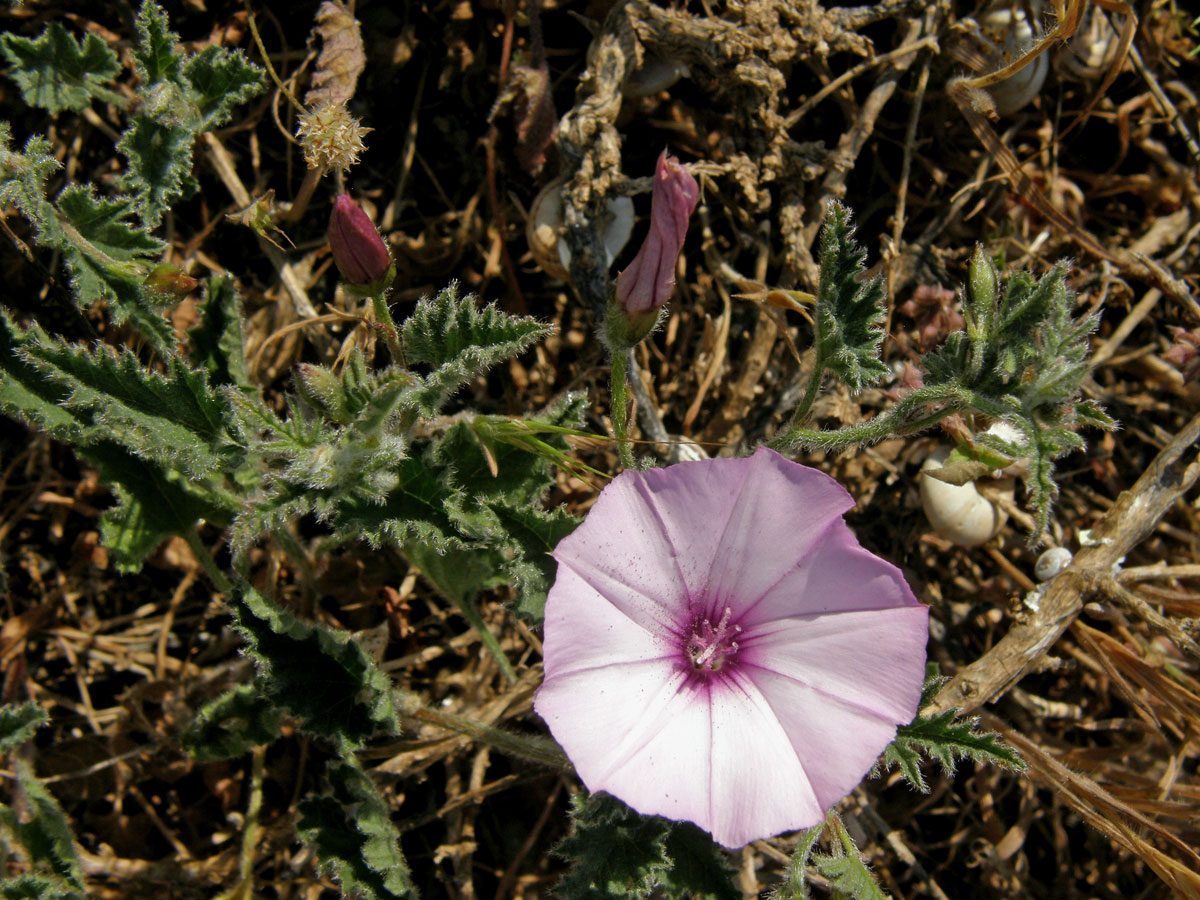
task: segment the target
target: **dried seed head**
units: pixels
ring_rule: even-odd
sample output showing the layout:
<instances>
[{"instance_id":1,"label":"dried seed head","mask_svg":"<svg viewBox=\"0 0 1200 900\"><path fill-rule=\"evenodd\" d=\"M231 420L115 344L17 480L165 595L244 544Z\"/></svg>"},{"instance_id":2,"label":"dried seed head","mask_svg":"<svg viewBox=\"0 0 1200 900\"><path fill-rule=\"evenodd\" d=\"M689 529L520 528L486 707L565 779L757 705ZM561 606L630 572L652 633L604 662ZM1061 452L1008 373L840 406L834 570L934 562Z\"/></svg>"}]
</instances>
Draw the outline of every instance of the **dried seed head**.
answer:
<instances>
[{"instance_id":1,"label":"dried seed head","mask_svg":"<svg viewBox=\"0 0 1200 900\"><path fill-rule=\"evenodd\" d=\"M343 104L326 104L300 115L297 131L309 169L332 170L347 170L358 162L359 155L365 148L363 137L372 130L361 125L360 121L348 111Z\"/></svg>"}]
</instances>

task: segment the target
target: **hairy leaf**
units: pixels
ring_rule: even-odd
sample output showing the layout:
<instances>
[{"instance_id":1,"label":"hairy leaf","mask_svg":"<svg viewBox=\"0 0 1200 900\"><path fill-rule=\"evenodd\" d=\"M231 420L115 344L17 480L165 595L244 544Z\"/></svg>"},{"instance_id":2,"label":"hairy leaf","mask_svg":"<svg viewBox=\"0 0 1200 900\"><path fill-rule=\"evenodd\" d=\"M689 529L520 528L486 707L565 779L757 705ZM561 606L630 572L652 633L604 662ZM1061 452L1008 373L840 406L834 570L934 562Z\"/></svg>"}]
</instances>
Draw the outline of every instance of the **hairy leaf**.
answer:
<instances>
[{"instance_id":1,"label":"hairy leaf","mask_svg":"<svg viewBox=\"0 0 1200 900\"><path fill-rule=\"evenodd\" d=\"M666 837L665 849L672 862L671 866L659 876L664 893L671 897L698 900L737 900L743 895L733 882L735 871L724 854L707 834L689 823L675 823Z\"/></svg>"},{"instance_id":2,"label":"hairy leaf","mask_svg":"<svg viewBox=\"0 0 1200 900\"><path fill-rule=\"evenodd\" d=\"M882 279L878 276L864 280L866 252L854 243L854 231L848 209L836 202L831 202L820 237L820 279L814 316L817 328L816 343L818 364L831 371L854 391L858 392L882 379L889 371L879 358L879 351L884 337L883 324L886 317Z\"/></svg>"},{"instance_id":3,"label":"hairy leaf","mask_svg":"<svg viewBox=\"0 0 1200 900\"><path fill-rule=\"evenodd\" d=\"M929 787L919 766L923 756L937 760L947 772L953 773L958 759L968 758L978 763L989 763L1015 771L1023 771L1026 767L1019 754L1000 739L995 733L980 730L978 717L956 719L956 710L951 710L932 717L918 715L913 722L898 729L896 737L886 749L876 768L886 770L897 767L908 782L919 791L927 794ZM935 696L947 679L938 675L936 665L931 665L923 687L920 705L924 707Z\"/></svg>"},{"instance_id":4,"label":"hairy leaf","mask_svg":"<svg viewBox=\"0 0 1200 900\"><path fill-rule=\"evenodd\" d=\"M549 327L531 318L508 315L491 306L480 308L473 296L459 298L455 284L431 298L422 299L400 328L403 346L409 362L429 365L434 370L425 380L424 389L415 393L414 400L424 415L433 415L457 389L483 371L523 351L549 332Z\"/></svg>"},{"instance_id":5,"label":"hairy leaf","mask_svg":"<svg viewBox=\"0 0 1200 900\"><path fill-rule=\"evenodd\" d=\"M188 334L190 345L189 360L207 373L208 382L214 386L228 386L248 391L255 390L245 369L242 324L242 305L233 277L219 274L208 281L199 311L200 321Z\"/></svg>"},{"instance_id":6,"label":"hairy leaf","mask_svg":"<svg viewBox=\"0 0 1200 900\"><path fill-rule=\"evenodd\" d=\"M331 740L348 750L379 732L394 734L400 729L392 699L390 681L348 633L338 632L319 624L303 623L292 613L269 602L250 587L241 588L232 603L238 628L250 642L246 652L258 662L270 700L298 718L306 731Z\"/></svg>"},{"instance_id":7,"label":"hairy leaf","mask_svg":"<svg viewBox=\"0 0 1200 900\"><path fill-rule=\"evenodd\" d=\"M54 876L35 875L27 874L13 878L0 880L0 900L76 900L83 897L82 893L65 880Z\"/></svg>"},{"instance_id":8,"label":"hairy leaf","mask_svg":"<svg viewBox=\"0 0 1200 900\"><path fill-rule=\"evenodd\" d=\"M831 814L830 819L834 834L838 840L841 852L833 855L813 854L812 860L818 872L831 881L836 896L861 900L888 900L888 895L882 891L853 840L838 817Z\"/></svg>"},{"instance_id":9,"label":"hairy leaf","mask_svg":"<svg viewBox=\"0 0 1200 900\"><path fill-rule=\"evenodd\" d=\"M82 457L98 466L102 481L113 486L118 503L104 512L98 530L119 572L139 572L145 560L170 536L189 537L203 520L221 526L229 524L237 509L234 501L199 482L186 479L157 464L135 457L127 449L110 442L101 442L76 449Z\"/></svg>"},{"instance_id":10,"label":"hairy leaf","mask_svg":"<svg viewBox=\"0 0 1200 900\"><path fill-rule=\"evenodd\" d=\"M20 706L6 705L0 707L0 752L7 752L31 739L36 730L48 721L45 711L34 702L30 701Z\"/></svg>"},{"instance_id":11,"label":"hairy leaf","mask_svg":"<svg viewBox=\"0 0 1200 900\"><path fill-rule=\"evenodd\" d=\"M394 900L416 896L409 869L400 849L399 833L391 821L389 806L367 773L363 771L352 755L340 762L332 764L328 771L330 795L306 799L300 805L301 817L297 827L298 834L316 853L322 870L337 880L345 895L370 900Z\"/></svg>"},{"instance_id":12,"label":"hairy leaf","mask_svg":"<svg viewBox=\"0 0 1200 900\"><path fill-rule=\"evenodd\" d=\"M25 102L54 114L67 110L79 110L89 105L94 97L121 104L123 99L105 86L121 72L117 56L100 38L92 34L85 34L82 45L57 22L51 22L40 37L33 40L6 33L0 35L0 49L12 67L8 73L18 84Z\"/></svg>"},{"instance_id":13,"label":"hairy leaf","mask_svg":"<svg viewBox=\"0 0 1200 900\"><path fill-rule=\"evenodd\" d=\"M129 350L114 355L102 346L88 349L51 338L34 325L21 345L24 358L44 377L66 393L62 403L72 413L89 415L132 453L171 469L178 469L201 481L238 464L242 451L229 429L230 412L225 401L210 388L203 373L189 369L179 357L172 357L166 375L148 371Z\"/></svg>"},{"instance_id":14,"label":"hairy leaf","mask_svg":"<svg viewBox=\"0 0 1200 900\"><path fill-rule=\"evenodd\" d=\"M572 801L573 833L555 848L555 854L570 861L572 867L553 891L561 900L634 900L646 897L658 885L671 864L665 844L670 823L658 817L642 817L608 794L594 794L584 799L577 795Z\"/></svg>"},{"instance_id":15,"label":"hairy leaf","mask_svg":"<svg viewBox=\"0 0 1200 900\"><path fill-rule=\"evenodd\" d=\"M278 737L282 713L265 695L258 684L236 686L205 705L181 737L182 746L196 760L203 762L243 755L255 746L271 743Z\"/></svg>"},{"instance_id":16,"label":"hairy leaf","mask_svg":"<svg viewBox=\"0 0 1200 900\"><path fill-rule=\"evenodd\" d=\"M63 812L55 798L35 777L30 766L23 759L17 758L12 761L16 771L17 789L23 797L21 814L0 803L0 838L10 837L10 845L20 847L36 875L59 879L77 891L83 891L84 884L69 825Z\"/></svg>"}]
</instances>

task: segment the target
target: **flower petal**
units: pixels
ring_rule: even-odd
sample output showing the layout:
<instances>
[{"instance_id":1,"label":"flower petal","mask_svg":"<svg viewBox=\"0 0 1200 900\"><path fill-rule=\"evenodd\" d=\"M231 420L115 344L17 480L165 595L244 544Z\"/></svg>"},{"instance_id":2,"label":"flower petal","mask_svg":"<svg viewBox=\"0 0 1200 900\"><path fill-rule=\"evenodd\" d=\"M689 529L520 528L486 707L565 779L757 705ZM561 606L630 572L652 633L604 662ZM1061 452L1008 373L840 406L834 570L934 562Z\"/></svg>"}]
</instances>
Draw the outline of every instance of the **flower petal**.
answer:
<instances>
[{"instance_id":1,"label":"flower petal","mask_svg":"<svg viewBox=\"0 0 1200 900\"><path fill-rule=\"evenodd\" d=\"M785 676L759 669L750 677L769 702L790 743L790 751L804 766L810 788L816 795L820 810L829 809L856 787L895 735L896 723L878 717Z\"/></svg>"},{"instance_id":2,"label":"flower petal","mask_svg":"<svg viewBox=\"0 0 1200 900\"><path fill-rule=\"evenodd\" d=\"M929 610L920 605L881 610L863 610L777 620L744 633L737 659L740 666L758 684L761 671L768 671L800 683L821 694L836 699L891 724L905 724L915 717L923 681ZM802 707L788 707L780 713L808 723L815 715Z\"/></svg>"},{"instance_id":3,"label":"flower petal","mask_svg":"<svg viewBox=\"0 0 1200 900\"><path fill-rule=\"evenodd\" d=\"M656 626L645 628L643 615L632 617L622 611L648 602L631 588L614 581L605 581L603 593L568 566L560 565L552 593L553 600L546 605L544 660L547 679L572 672L608 666L622 666L629 663L662 660L672 664L678 664L678 639ZM570 602L559 602L561 597L570 597ZM617 594L619 603L609 599Z\"/></svg>"},{"instance_id":4,"label":"flower petal","mask_svg":"<svg viewBox=\"0 0 1200 900\"><path fill-rule=\"evenodd\" d=\"M839 521L822 533L815 547L759 594L758 599L743 610L739 622L743 628L779 618L816 613L919 605L899 570L862 547L844 523Z\"/></svg>"},{"instance_id":5,"label":"flower petal","mask_svg":"<svg viewBox=\"0 0 1200 900\"><path fill-rule=\"evenodd\" d=\"M725 606L731 607L735 622L747 603L758 598L818 543L827 529L855 504L852 498L835 480L816 470L798 465L763 447L750 458L701 461L640 473L647 499L658 512L691 596L706 600L709 614L718 616Z\"/></svg>"},{"instance_id":6,"label":"flower petal","mask_svg":"<svg viewBox=\"0 0 1200 900\"><path fill-rule=\"evenodd\" d=\"M574 764L581 779L591 791L607 790L641 813L691 821L710 832L722 845L732 847L822 821L824 811L787 734L781 727L775 711L749 679L692 682L681 673L665 683L654 684L661 672L644 663L617 670L577 673L548 680L539 691L534 705Z\"/></svg>"},{"instance_id":7,"label":"flower petal","mask_svg":"<svg viewBox=\"0 0 1200 900\"><path fill-rule=\"evenodd\" d=\"M648 503L641 487L641 473L631 471L620 475L604 489L583 523L571 534L559 543L553 553L561 572L564 566L578 574L630 618L648 628L673 629L686 606L686 590L676 559L676 551L669 542L656 512ZM558 600L574 607L581 605L567 593L558 591L556 583L548 598L547 609L551 611Z\"/></svg>"}]
</instances>

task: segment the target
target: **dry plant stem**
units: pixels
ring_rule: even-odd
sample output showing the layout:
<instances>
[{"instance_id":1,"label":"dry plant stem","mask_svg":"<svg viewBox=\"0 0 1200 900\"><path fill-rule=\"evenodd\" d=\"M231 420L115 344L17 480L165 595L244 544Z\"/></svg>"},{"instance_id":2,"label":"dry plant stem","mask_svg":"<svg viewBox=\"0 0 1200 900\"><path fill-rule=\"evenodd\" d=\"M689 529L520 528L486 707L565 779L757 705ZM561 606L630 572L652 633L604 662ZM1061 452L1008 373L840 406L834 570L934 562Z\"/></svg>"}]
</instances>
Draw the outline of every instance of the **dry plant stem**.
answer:
<instances>
[{"instance_id":1,"label":"dry plant stem","mask_svg":"<svg viewBox=\"0 0 1200 900\"><path fill-rule=\"evenodd\" d=\"M1182 116L1145 65L1135 45L1129 47L1129 57L1135 70L1144 81L1165 115L1169 116L1171 124L1186 146L1193 165L1200 166L1200 148Z\"/></svg>"},{"instance_id":2,"label":"dry plant stem","mask_svg":"<svg viewBox=\"0 0 1200 900\"><path fill-rule=\"evenodd\" d=\"M1195 900L1200 900L1200 873L1154 847L1142 835L1143 831L1152 831L1200 867L1200 856L1177 837L1110 793L1090 778L1067 768L1035 743L1016 731L1008 729L989 715L984 721L987 726L999 730L1005 740L1020 752L1029 766L1028 777L1047 789L1111 841L1139 857L1170 887L1180 896Z\"/></svg>"},{"instance_id":3,"label":"dry plant stem","mask_svg":"<svg viewBox=\"0 0 1200 900\"><path fill-rule=\"evenodd\" d=\"M1089 590L1102 594L1125 609L1133 615L1145 621L1153 628L1166 635L1181 652L1200 663L1200 644L1187 633L1175 620L1161 614L1148 603L1120 584L1111 576L1094 572L1082 571L1079 576L1090 581Z\"/></svg>"},{"instance_id":4,"label":"dry plant stem","mask_svg":"<svg viewBox=\"0 0 1200 900\"><path fill-rule=\"evenodd\" d=\"M306 173L301 185L295 197L290 205L279 217L282 223L291 223L297 221L304 215L318 185L325 172L323 168L309 168Z\"/></svg>"},{"instance_id":5,"label":"dry plant stem","mask_svg":"<svg viewBox=\"0 0 1200 900\"><path fill-rule=\"evenodd\" d=\"M1036 612L1023 621L1017 622L989 652L953 676L924 711L930 716L956 708L968 712L999 697L1048 651L1083 608L1085 595L1095 587L1097 578L1110 577L1114 566L1152 531L1159 520L1200 478L1200 458L1184 459L1200 439L1200 416L1196 416L1172 439L1133 486L1122 494L1092 530L1097 545L1081 548L1070 567L1050 582Z\"/></svg>"},{"instance_id":6,"label":"dry plant stem","mask_svg":"<svg viewBox=\"0 0 1200 900\"><path fill-rule=\"evenodd\" d=\"M280 278L291 299L297 315L301 318L313 318L317 313L302 282L282 251L259 234L257 238L260 248L277 270ZM249 206L252 199L237 173L231 156L216 136L209 131L202 136L208 147L208 156L219 176L240 209Z\"/></svg>"}]
</instances>

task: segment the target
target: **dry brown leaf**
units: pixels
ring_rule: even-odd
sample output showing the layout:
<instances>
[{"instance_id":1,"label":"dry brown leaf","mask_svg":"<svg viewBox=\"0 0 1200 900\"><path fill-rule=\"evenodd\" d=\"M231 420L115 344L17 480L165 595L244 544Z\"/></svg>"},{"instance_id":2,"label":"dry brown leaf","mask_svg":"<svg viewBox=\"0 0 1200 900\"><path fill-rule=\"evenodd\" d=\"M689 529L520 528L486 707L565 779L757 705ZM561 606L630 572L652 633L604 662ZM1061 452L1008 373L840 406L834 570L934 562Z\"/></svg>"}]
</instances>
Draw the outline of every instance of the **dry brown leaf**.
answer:
<instances>
[{"instance_id":1,"label":"dry brown leaf","mask_svg":"<svg viewBox=\"0 0 1200 900\"><path fill-rule=\"evenodd\" d=\"M325 0L317 10L315 33L321 37L322 45L312 80L312 86L305 96L305 104L311 109L330 104L345 104L353 97L358 79L365 67L366 60L359 23L340 0Z\"/></svg>"}]
</instances>

